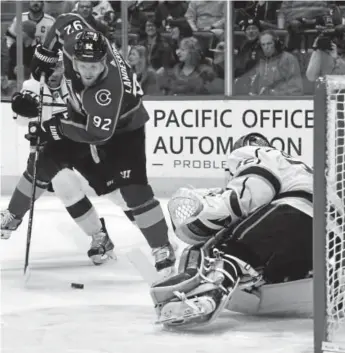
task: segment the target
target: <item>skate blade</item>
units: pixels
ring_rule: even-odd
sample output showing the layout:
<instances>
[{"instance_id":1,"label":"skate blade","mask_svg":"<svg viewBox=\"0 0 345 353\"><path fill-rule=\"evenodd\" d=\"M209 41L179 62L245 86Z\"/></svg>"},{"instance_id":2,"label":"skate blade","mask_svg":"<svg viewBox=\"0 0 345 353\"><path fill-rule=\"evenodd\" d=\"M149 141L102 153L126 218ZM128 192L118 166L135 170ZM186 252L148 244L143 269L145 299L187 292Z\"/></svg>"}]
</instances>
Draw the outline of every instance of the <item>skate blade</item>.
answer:
<instances>
[{"instance_id":1,"label":"skate blade","mask_svg":"<svg viewBox=\"0 0 345 353\"><path fill-rule=\"evenodd\" d=\"M113 250L111 250L102 255L94 255L90 257L90 258L94 265L98 266L103 264L111 260L115 260L117 259L116 255Z\"/></svg>"}]
</instances>

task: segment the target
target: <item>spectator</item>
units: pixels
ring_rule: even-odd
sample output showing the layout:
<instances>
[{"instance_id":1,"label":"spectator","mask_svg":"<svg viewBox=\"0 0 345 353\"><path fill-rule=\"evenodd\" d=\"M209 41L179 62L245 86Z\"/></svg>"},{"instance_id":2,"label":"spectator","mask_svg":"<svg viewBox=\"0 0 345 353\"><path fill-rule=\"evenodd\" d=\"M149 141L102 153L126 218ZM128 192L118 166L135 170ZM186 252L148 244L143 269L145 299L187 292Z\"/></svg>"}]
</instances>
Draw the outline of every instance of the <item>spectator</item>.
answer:
<instances>
[{"instance_id":1,"label":"spectator","mask_svg":"<svg viewBox=\"0 0 345 353\"><path fill-rule=\"evenodd\" d=\"M273 31L267 30L259 34L259 39L262 52L262 56L255 70L255 74L253 77L252 84L251 95L261 95L282 96L303 95L303 87L300 69L297 59L291 54L285 51L282 44Z\"/></svg>"},{"instance_id":2,"label":"spectator","mask_svg":"<svg viewBox=\"0 0 345 353\"><path fill-rule=\"evenodd\" d=\"M101 22L97 20L96 19L93 15L93 2L91 1L79 1L76 6L76 12L85 19L90 26L94 29L102 33L106 36L110 35L108 34L109 30L107 26Z\"/></svg>"},{"instance_id":3,"label":"spectator","mask_svg":"<svg viewBox=\"0 0 345 353\"><path fill-rule=\"evenodd\" d=\"M31 62L35 49L35 44L36 23L32 21L26 21L22 23L23 39L23 56L24 74L24 78L27 79L30 77L30 68ZM9 71L8 78L11 80L16 80L17 76L17 58L16 41L11 46L9 50Z\"/></svg>"},{"instance_id":4,"label":"spectator","mask_svg":"<svg viewBox=\"0 0 345 353\"><path fill-rule=\"evenodd\" d=\"M185 16L193 31L212 31L218 38L222 35L224 31L225 17L225 1L190 1L188 8L185 14Z\"/></svg>"},{"instance_id":5,"label":"spectator","mask_svg":"<svg viewBox=\"0 0 345 353\"><path fill-rule=\"evenodd\" d=\"M169 45L172 51L172 61L166 65L165 66L173 67L178 61L177 50L179 47L180 43L184 38L188 38L193 36L193 32L185 18L181 18L183 19L173 20L169 20L169 24L171 29L170 32L170 36Z\"/></svg>"},{"instance_id":6,"label":"spectator","mask_svg":"<svg viewBox=\"0 0 345 353\"><path fill-rule=\"evenodd\" d=\"M31 21L35 22L36 26L35 40L35 44L42 43L44 42L47 33L55 21L53 17L49 15L44 12L44 1L29 1L29 11L22 13L22 22ZM12 45L15 40L16 36L16 31L18 30L17 25L16 16L12 22L6 33L7 37L7 43L8 49Z\"/></svg>"},{"instance_id":7,"label":"spectator","mask_svg":"<svg viewBox=\"0 0 345 353\"><path fill-rule=\"evenodd\" d=\"M310 59L306 73L308 80L312 82L316 81L320 77L327 75L345 75L345 26L337 27L337 30L333 38L324 35L320 35L315 42L315 50L312 54Z\"/></svg>"},{"instance_id":8,"label":"spectator","mask_svg":"<svg viewBox=\"0 0 345 353\"><path fill-rule=\"evenodd\" d=\"M158 6L158 2L159 1L138 0L140 1L134 1L136 6L140 11L145 12L154 12L157 6Z\"/></svg>"},{"instance_id":9,"label":"spectator","mask_svg":"<svg viewBox=\"0 0 345 353\"><path fill-rule=\"evenodd\" d=\"M193 95L206 93L205 85L206 81L205 74L208 75L211 68L202 63L202 54L199 42L196 38L190 37L192 38L186 38L181 41L179 49L177 51L179 62L171 69L164 69L163 73L158 76L159 86L165 95L169 95L188 94Z\"/></svg>"},{"instance_id":10,"label":"spectator","mask_svg":"<svg viewBox=\"0 0 345 353\"><path fill-rule=\"evenodd\" d=\"M213 69L217 77L224 79L225 56L225 42L219 42L216 47L215 49L210 49L214 54L214 58L212 64Z\"/></svg>"},{"instance_id":11,"label":"spectator","mask_svg":"<svg viewBox=\"0 0 345 353\"><path fill-rule=\"evenodd\" d=\"M257 64L258 58L258 51L260 47L259 42L259 36L261 29L261 25L259 21L255 19L247 19L240 22L242 31L244 31L245 35L245 39L240 47L237 51L235 59L235 79L242 76L253 68Z\"/></svg>"},{"instance_id":12,"label":"spectator","mask_svg":"<svg viewBox=\"0 0 345 353\"><path fill-rule=\"evenodd\" d=\"M95 19L100 22L103 22L104 16L108 11L113 11L113 9L109 1L103 0L101 1L91 1L92 9L92 14ZM79 1L77 1L74 8L74 11L77 11Z\"/></svg>"},{"instance_id":13,"label":"spectator","mask_svg":"<svg viewBox=\"0 0 345 353\"><path fill-rule=\"evenodd\" d=\"M145 94L154 95L159 93L159 89L157 81L156 72L148 67L148 60L147 49L143 46L135 46L130 49L128 59L129 63L133 69L137 76L138 81L140 84Z\"/></svg>"},{"instance_id":14,"label":"spectator","mask_svg":"<svg viewBox=\"0 0 345 353\"><path fill-rule=\"evenodd\" d=\"M184 1L162 1L164 2L160 2L156 9L155 13L155 17L160 27L166 29L166 25L167 26L169 21L174 20L179 20L184 19L184 16L188 7L187 3Z\"/></svg>"},{"instance_id":15,"label":"spectator","mask_svg":"<svg viewBox=\"0 0 345 353\"><path fill-rule=\"evenodd\" d=\"M139 34L143 29L147 20L147 18L146 14L142 11L140 9L137 5L135 1L131 6L128 7L128 22L129 26L128 30L132 33L136 33Z\"/></svg>"},{"instance_id":16,"label":"spectator","mask_svg":"<svg viewBox=\"0 0 345 353\"><path fill-rule=\"evenodd\" d=\"M162 38L160 34L157 30L157 23L154 18L151 18L146 21L145 26L145 31L139 44L147 48L149 61L149 65L155 70L158 70L166 66L168 66L172 59L173 55L172 51L168 44Z\"/></svg>"},{"instance_id":17,"label":"spectator","mask_svg":"<svg viewBox=\"0 0 345 353\"><path fill-rule=\"evenodd\" d=\"M215 49L210 49L214 54L214 58L212 64L212 70L206 72L204 76L206 83L205 87L208 95L209 94L215 95L220 94L224 94L224 86L225 80L224 82L225 62L225 42L219 42Z\"/></svg>"},{"instance_id":18,"label":"spectator","mask_svg":"<svg viewBox=\"0 0 345 353\"><path fill-rule=\"evenodd\" d=\"M338 13L334 11L333 7L329 7L328 1L302 1L291 0L287 1L283 1L280 10L285 18L285 25L289 32L288 49L289 51L305 49L301 47L302 41L302 32L307 29L315 29L317 25L325 25L329 21L333 22L334 25L341 24L341 16L335 15Z\"/></svg>"},{"instance_id":19,"label":"spectator","mask_svg":"<svg viewBox=\"0 0 345 353\"><path fill-rule=\"evenodd\" d=\"M247 1L244 6L244 8L239 11L239 15L237 17L237 23L251 19L254 19L260 23L260 27L264 29L273 28L277 28L277 10L280 8L282 1Z\"/></svg>"},{"instance_id":20,"label":"spectator","mask_svg":"<svg viewBox=\"0 0 345 353\"><path fill-rule=\"evenodd\" d=\"M51 0L49 1L45 1L44 4L45 8L45 12L51 16L56 19L59 15L63 14L72 10L70 7L69 11L68 10L66 6L66 1L60 1L56 0L52 1Z\"/></svg>"}]
</instances>

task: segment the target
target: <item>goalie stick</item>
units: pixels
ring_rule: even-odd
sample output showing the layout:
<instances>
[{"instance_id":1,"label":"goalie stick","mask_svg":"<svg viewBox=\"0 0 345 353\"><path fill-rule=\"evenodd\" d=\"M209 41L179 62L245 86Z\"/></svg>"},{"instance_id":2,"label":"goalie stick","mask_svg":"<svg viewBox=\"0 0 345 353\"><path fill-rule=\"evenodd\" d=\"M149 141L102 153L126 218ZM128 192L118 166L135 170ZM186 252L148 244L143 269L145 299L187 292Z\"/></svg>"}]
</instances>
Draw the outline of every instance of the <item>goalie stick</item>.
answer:
<instances>
[{"instance_id":1,"label":"goalie stick","mask_svg":"<svg viewBox=\"0 0 345 353\"><path fill-rule=\"evenodd\" d=\"M154 283L161 279L160 275L155 269L143 252L139 248L135 248L127 253L127 257L132 264L136 269L147 284L151 286ZM229 228L224 228L218 232L215 236L211 238L204 244L202 248L207 252L207 248L208 249L215 244L221 239L229 234Z\"/></svg>"},{"instance_id":2,"label":"goalie stick","mask_svg":"<svg viewBox=\"0 0 345 353\"><path fill-rule=\"evenodd\" d=\"M36 191L37 171L37 164L39 156L40 137L38 134L35 145L29 147L34 149L33 171L32 174L32 184L30 204L29 213L27 234L25 255L24 272L24 276L28 276L29 259L31 243L34 208ZM37 128L40 128L42 120L43 100L44 95L45 75L46 74L42 73L40 79L39 99L38 112Z\"/></svg>"}]
</instances>

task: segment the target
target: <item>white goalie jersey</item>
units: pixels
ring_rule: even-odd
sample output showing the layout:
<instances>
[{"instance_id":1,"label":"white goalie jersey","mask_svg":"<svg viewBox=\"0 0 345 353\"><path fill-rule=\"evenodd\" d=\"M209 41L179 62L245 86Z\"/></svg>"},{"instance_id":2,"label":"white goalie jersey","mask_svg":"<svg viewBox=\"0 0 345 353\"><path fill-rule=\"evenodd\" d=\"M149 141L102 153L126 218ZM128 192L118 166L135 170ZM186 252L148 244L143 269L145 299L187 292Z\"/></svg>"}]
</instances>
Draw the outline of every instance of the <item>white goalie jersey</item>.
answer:
<instances>
[{"instance_id":1,"label":"white goalie jersey","mask_svg":"<svg viewBox=\"0 0 345 353\"><path fill-rule=\"evenodd\" d=\"M277 149L268 147L247 146L234 150L228 157L227 179L225 189L214 190L200 189L179 189L169 202L168 207L177 236L189 244L193 244L204 241L221 229L238 223L259 208L272 202L288 204L312 217L312 203L313 181L312 169L301 161L292 157ZM185 212L188 198L190 206L194 203L194 207L190 207L190 212ZM186 198L183 211L181 207L183 198Z\"/></svg>"}]
</instances>

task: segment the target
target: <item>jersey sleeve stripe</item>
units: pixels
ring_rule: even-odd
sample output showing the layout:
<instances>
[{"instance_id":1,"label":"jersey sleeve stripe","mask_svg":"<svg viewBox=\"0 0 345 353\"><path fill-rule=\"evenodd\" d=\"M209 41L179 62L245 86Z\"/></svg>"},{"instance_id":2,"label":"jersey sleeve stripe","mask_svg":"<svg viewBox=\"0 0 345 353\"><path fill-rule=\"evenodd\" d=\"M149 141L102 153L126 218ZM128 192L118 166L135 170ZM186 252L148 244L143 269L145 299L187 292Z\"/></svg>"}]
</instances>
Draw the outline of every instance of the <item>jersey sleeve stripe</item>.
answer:
<instances>
[{"instance_id":1,"label":"jersey sleeve stripe","mask_svg":"<svg viewBox=\"0 0 345 353\"><path fill-rule=\"evenodd\" d=\"M237 194L233 189L229 189L227 190L231 190L231 192L229 196L229 201L231 208L236 216L240 218L242 217L242 211L239 202Z\"/></svg>"},{"instance_id":2,"label":"jersey sleeve stripe","mask_svg":"<svg viewBox=\"0 0 345 353\"><path fill-rule=\"evenodd\" d=\"M238 199L238 197L235 191L233 189L230 195L230 205L235 215L240 218L242 217L242 213L240 205Z\"/></svg>"},{"instance_id":3,"label":"jersey sleeve stripe","mask_svg":"<svg viewBox=\"0 0 345 353\"><path fill-rule=\"evenodd\" d=\"M242 186L242 188L240 194L240 198L241 198L243 197L246 186L246 183L249 177L248 177L243 181Z\"/></svg>"},{"instance_id":4,"label":"jersey sleeve stripe","mask_svg":"<svg viewBox=\"0 0 345 353\"><path fill-rule=\"evenodd\" d=\"M278 194L279 193L281 188L281 184L278 178L272 173L266 169L256 166L252 166L242 171L237 175L238 177L253 174L251 175L256 175L266 180L273 188L276 194Z\"/></svg>"},{"instance_id":5,"label":"jersey sleeve stripe","mask_svg":"<svg viewBox=\"0 0 345 353\"><path fill-rule=\"evenodd\" d=\"M204 224L198 219L196 219L191 223L187 224L187 227L191 232L199 237L208 237L212 235L216 232L215 230L208 227Z\"/></svg>"}]
</instances>

